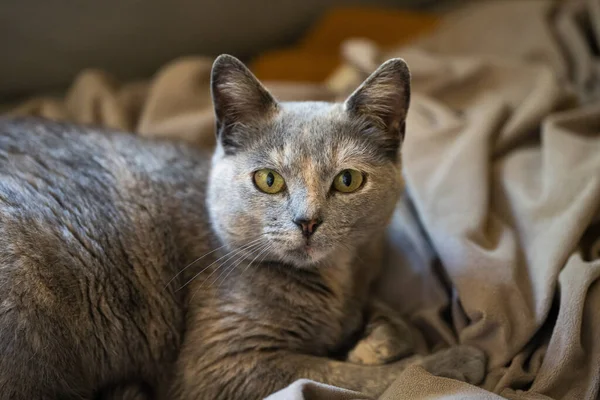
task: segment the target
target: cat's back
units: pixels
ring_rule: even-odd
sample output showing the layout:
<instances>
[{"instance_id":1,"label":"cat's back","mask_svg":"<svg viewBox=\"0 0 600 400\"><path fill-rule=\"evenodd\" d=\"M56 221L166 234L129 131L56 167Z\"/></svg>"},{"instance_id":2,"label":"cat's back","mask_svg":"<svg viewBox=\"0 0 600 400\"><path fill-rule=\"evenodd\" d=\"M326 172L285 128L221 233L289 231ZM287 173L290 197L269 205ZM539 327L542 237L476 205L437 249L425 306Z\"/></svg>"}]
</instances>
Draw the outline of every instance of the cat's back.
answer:
<instances>
[{"instance_id":1,"label":"cat's back","mask_svg":"<svg viewBox=\"0 0 600 400\"><path fill-rule=\"evenodd\" d=\"M73 376L81 376L82 381L110 380L110 376L134 368L152 369L147 364L164 362L177 346L183 321L179 312L181 295L164 289L165 284L187 260L185 252L190 236L198 240L206 229L203 192L208 168L208 157L181 145L144 140L132 135L37 119L0 119L0 326L0 387L4 387L3 376L8 376L5 369L25 367L20 358L33 357L51 365L71 362ZM87 361L102 364L89 376L85 374ZM86 348L74 348L75 344L90 336L95 337ZM109 356L118 353L130 355L123 360ZM47 335L49 340L41 340L41 335Z\"/></svg>"},{"instance_id":2,"label":"cat's back","mask_svg":"<svg viewBox=\"0 0 600 400\"><path fill-rule=\"evenodd\" d=\"M36 233L48 233L47 240L56 240L62 243L81 246L89 253L108 250L106 243L101 243L101 236L128 242L121 245L134 246L146 243L132 243L128 238L136 237L140 242L154 239L146 235L169 229L177 215L191 211L186 217L193 220L195 215L203 220L204 192L208 167L208 157L178 144L145 140L130 134L101 130L95 128L31 118L27 119L0 119L0 229L9 235L0 236L0 248L14 247L17 239L42 239ZM20 221L20 226L10 227L10 221ZM169 232L160 232L161 237ZM10 228L20 232L9 232Z\"/></svg>"},{"instance_id":3,"label":"cat's back","mask_svg":"<svg viewBox=\"0 0 600 400\"><path fill-rule=\"evenodd\" d=\"M199 178L203 182L203 173L197 174L208 165L206 157L180 144L147 140L131 134L101 129L88 126L57 122L35 118L0 118L0 174L7 179L52 179L46 183L61 182L73 187L85 185L86 193L94 193L127 183L129 179L134 178L175 185L184 181L191 185L190 178Z\"/></svg>"}]
</instances>

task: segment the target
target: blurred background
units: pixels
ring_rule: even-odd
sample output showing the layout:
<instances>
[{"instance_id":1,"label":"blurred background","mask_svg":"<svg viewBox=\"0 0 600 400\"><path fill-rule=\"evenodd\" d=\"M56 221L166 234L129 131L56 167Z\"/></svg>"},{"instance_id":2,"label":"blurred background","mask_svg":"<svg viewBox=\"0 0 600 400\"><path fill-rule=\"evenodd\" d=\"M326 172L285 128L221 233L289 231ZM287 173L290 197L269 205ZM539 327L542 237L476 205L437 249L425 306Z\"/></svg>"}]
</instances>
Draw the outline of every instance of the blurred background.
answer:
<instances>
[{"instance_id":1,"label":"blurred background","mask_svg":"<svg viewBox=\"0 0 600 400\"><path fill-rule=\"evenodd\" d=\"M64 89L79 72L87 68L96 68L106 71L121 81L149 77L166 63L180 56L195 55L215 56L221 53L230 53L248 61L266 52L293 46L303 47L302 52L283 51L259 60L255 67L262 78L306 80L313 81L322 79L338 61L338 44L346 36L367 36L394 45L405 36L419 30L420 21L411 22L406 27L398 19L398 10L441 13L465 1L451 0L176 0L114 0L92 1L57 0L3 0L0 4L0 47L2 51L0 66L0 100L9 100L39 92ZM290 69L289 63L293 60L301 64ZM319 63L314 62L314 56L320 57Z\"/></svg>"}]
</instances>

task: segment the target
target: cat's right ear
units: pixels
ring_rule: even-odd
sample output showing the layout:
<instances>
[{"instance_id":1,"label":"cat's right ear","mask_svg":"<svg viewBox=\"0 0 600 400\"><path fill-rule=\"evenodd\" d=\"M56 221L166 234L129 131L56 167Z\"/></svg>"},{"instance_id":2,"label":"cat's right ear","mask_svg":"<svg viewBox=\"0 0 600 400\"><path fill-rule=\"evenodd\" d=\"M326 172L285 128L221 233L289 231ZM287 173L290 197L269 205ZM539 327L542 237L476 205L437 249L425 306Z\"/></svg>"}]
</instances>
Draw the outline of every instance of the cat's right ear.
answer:
<instances>
[{"instance_id":1,"label":"cat's right ear","mask_svg":"<svg viewBox=\"0 0 600 400\"><path fill-rule=\"evenodd\" d=\"M230 55L221 55L213 63L211 78L211 91L216 119L216 126L218 138L225 147L232 150L242 145L243 137L236 137L235 130L241 128L258 119L265 119L277 111L278 105L275 99L242 62Z\"/></svg>"},{"instance_id":2,"label":"cat's right ear","mask_svg":"<svg viewBox=\"0 0 600 400\"><path fill-rule=\"evenodd\" d=\"M377 68L345 102L346 110L352 115L362 117L368 120L385 132L393 154L396 148L400 146L404 138L405 121L410 103L410 73L407 65L402 59L396 58L387 61Z\"/></svg>"}]
</instances>

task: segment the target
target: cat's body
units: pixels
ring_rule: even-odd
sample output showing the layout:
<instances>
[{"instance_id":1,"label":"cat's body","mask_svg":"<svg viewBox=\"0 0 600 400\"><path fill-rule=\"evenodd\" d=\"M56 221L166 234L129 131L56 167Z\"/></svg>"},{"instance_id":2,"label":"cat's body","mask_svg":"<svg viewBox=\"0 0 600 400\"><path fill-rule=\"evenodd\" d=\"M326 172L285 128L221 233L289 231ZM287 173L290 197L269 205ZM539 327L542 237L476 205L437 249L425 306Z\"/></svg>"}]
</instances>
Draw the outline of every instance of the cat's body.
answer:
<instances>
[{"instance_id":1,"label":"cat's body","mask_svg":"<svg viewBox=\"0 0 600 400\"><path fill-rule=\"evenodd\" d=\"M150 143L128 135L100 133L94 130L37 120L12 121L4 119L0 124L0 352L0 398L56 398L70 392L90 398L89 389L145 373L139 377L155 383L167 364L174 362L182 337L184 322L183 308L185 291L164 290L166 283L195 256L211 249L207 216L203 203L208 159L175 145ZM60 378L67 370L69 377Z\"/></svg>"},{"instance_id":2,"label":"cat's body","mask_svg":"<svg viewBox=\"0 0 600 400\"><path fill-rule=\"evenodd\" d=\"M460 347L430 357L381 365L360 365L343 359L369 320L383 321L402 332L402 322L382 316L381 308L368 299L377 275L383 235L402 185L397 154L407 103L406 72L398 61L383 68L377 79L343 105L315 103L276 104L243 67L232 58L220 58L213 79L220 142L210 167L208 156L177 144L152 142L127 135L38 120L0 120L0 399L91 399L122 385L139 384L152 397L175 399L258 399L303 377L370 393L379 394L409 362L420 362L432 372L476 382L483 372L483 356L475 349ZM351 194L333 191L334 178L350 187L349 168L362 171L365 182ZM398 110L382 107L380 92L393 83L403 98L386 93L398 103ZM389 135L366 123L364 112L380 114L382 124L401 133ZM409 349L398 346L382 357L392 360ZM280 175L286 179L277 193L266 193ZM264 182L256 179L261 168L271 171ZM370 324L368 331L380 332Z\"/></svg>"},{"instance_id":3,"label":"cat's body","mask_svg":"<svg viewBox=\"0 0 600 400\"><path fill-rule=\"evenodd\" d=\"M209 342L213 342L204 357L193 362L192 370L212 362L210 350L217 351L214 358L245 357L239 346L261 345L274 349L283 337L291 350L328 356L361 325L368 280L360 279L356 282L328 282L327 286L309 271L289 271L276 264L262 265L263 271L245 270L250 261L233 256L213 265L182 290L176 290L224 253L215 252L176 275L196 258L216 248L204 204L209 156L169 143L154 143L131 136L32 119L0 121L0 188L0 247L2 255L0 322L3 332L17 332L0 340L1 372L31 366L31 371L20 371L17 382L1 382L2 396L36 398L43 394L54 399L53 388L61 379L48 379L49 386L29 384L44 366L49 374L61 372L61 366L69 367L72 381L62 389L90 397L85 388L100 387L132 377L154 382L171 368L183 338L185 294L189 292L195 305L205 305L192 314ZM249 325L261 318L261 331L248 336ZM225 361L222 373L234 373L237 360L230 364ZM300 318L306 325L296 334L294 328ZM233 270L224 269L241 261ZM287 335L281 333L282 328L290 329Z\"/></svg>"}]
</instances>

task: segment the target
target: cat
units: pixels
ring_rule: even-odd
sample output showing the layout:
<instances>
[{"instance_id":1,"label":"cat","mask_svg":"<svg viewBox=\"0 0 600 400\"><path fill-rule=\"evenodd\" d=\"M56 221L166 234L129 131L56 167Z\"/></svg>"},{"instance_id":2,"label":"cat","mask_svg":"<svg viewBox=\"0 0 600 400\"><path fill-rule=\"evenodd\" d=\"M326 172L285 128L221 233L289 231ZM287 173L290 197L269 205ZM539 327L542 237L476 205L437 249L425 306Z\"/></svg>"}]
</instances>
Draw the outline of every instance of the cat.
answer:
<instances>
[{"instance_id":1,"label":"cat","mask_svg":"<svg viewBox=\"0 0 600 400\"><path fill-rule=\"evenodd\" d=\"M400 58L384 62L344 103L278 102L238 59L224 54L214 61L211 86L216 118L217 147L212 156L180 143L145 139L129 134L32 118L0 118L0 399L88 399L97 398L218 399L260 399L303 377L377 396L409 365L417 363L433 373L477 384L484 377L485 355L478 349L462 345L425 356L413 355L407 325L371 295L378 273L385 231L402 188L401 149L410 97L410 70Z\"/></svg>"}]
</instances>

